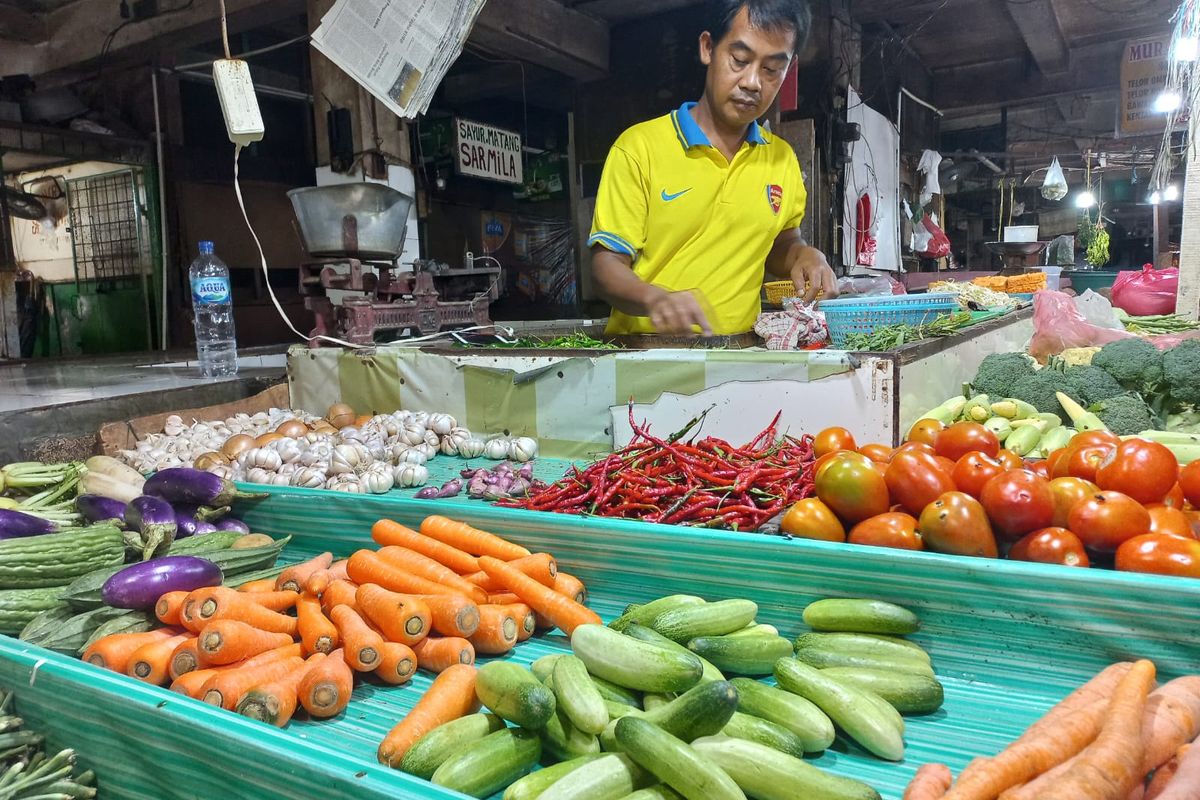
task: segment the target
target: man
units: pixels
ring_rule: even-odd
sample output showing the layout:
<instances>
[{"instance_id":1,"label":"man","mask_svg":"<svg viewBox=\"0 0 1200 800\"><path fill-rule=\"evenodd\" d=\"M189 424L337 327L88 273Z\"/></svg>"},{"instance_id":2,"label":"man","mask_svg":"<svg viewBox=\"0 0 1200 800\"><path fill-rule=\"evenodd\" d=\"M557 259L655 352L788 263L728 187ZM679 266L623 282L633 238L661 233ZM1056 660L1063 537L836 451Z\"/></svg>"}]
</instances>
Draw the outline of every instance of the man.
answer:
<instances>
[{"instance_id":1,"label":"man","mask_svg":"<svg viewBox=\"0 0 1200 800\"><path fill-rule=\"evenodd\" d=\"M751 331L760 310L759 298L765 269L780 279L792 280L806 300L836 295L835 278L822 252L806 245L797 229L804 216L806 193L797 158L787 142L764 131L757 122L774 100L793 59L807 37L812 17L805 0L718 0L711 4L708 30L699 39L700 60L708 68L703 97L667 115L635 126L622 133L608 156L600 186L591 237L594 279L600 294L614 307L607 331L614 334L639 333L730 335Z\"/></svg>"}]
</instances>

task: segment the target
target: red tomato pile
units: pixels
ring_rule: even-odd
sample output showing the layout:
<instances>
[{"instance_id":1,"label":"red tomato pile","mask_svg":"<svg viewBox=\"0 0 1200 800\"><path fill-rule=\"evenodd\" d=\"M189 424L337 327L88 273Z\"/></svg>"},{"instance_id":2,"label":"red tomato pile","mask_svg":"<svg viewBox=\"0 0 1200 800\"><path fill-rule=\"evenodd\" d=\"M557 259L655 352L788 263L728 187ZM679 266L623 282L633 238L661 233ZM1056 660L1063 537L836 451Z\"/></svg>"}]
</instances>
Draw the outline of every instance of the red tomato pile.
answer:
<instances>
[{"instance_id":1,"label":"red tomato pile","mask_svg":"<svg viewBox=\"0 0 1200 800\"><path fill-rule=\"evenodd\" d=\"M815 496L797 503L784 515L782 531L793 536L856 544L994 558L1003 553L1010 559L1086 567L1094 563L1111 564L1120 570L1200 578L1200 461L1180 468L1173 454L1161 444L1141 439L1122 440L1109 432L1078 433L1067 446L1041 461L1027 462L1002 447L994 434L979 423L961 422L947 427L925 419L912 429L907 442L895 450L876 443L858 447L851 432L841 427L824 430L816 438Z\"/></svg>"}]
</instances>

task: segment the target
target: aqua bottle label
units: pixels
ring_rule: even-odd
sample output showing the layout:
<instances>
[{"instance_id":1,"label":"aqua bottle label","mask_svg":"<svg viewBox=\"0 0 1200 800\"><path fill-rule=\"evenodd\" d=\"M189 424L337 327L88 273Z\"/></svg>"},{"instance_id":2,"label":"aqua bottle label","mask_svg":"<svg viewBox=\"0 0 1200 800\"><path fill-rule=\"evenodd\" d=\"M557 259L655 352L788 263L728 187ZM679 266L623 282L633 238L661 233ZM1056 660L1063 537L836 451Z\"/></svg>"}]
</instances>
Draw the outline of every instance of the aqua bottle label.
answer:
<instances>
[{"instance_id":1,"label":"aqua bottle label","mask_svg":"<svg viewBox=\"0 0 1200 800\"><path fill-rule=\"evenodd\" d=\"M230 296L229 282L227 278L218 276L196 278L191 281L193 300L194 304L220 304L229 302Z\"/></svg>"}]
</instances>

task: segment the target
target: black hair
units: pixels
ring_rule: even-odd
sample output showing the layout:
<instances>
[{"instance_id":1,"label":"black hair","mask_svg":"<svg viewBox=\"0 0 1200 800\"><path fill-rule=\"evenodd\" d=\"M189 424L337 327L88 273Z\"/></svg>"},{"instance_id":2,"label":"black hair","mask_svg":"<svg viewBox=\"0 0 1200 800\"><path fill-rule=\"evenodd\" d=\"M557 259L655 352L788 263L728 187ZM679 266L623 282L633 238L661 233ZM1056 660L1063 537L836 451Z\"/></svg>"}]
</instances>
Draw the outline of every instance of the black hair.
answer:
<instances>
[{"instance_id":1,"label":"black hair","mask_svg":"<svg viewBox=\"0 0 1200 800\"><path fill-rule=\"evenodd\" d=\"M805 46L812 24L812 12L808 0L709 0L706 16L707 29L715 46L728 34L734 19L743 7L747 9L751 24L760 29L773 30L785 29L795 33L794 51L799 52Z\"/></svg>"}]
</instances>

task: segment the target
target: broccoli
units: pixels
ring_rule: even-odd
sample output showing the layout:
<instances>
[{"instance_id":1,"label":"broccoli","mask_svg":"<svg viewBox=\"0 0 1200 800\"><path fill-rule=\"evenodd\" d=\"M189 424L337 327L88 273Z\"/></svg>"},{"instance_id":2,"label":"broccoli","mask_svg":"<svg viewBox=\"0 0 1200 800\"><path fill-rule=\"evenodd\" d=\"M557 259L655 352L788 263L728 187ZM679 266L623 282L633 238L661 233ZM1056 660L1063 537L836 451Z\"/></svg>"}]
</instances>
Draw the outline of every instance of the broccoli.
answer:
<instances>
[{"instance_id":1,"label":"broccoli","mask_svg":"<svg viewBox=\"0 0 1200 800\"><path fill-rule=\"evenodd\" d=\"M1127 389L1152 395L1162 379L1163 365L1161 352L1147 341L1140 338L1126 338L1104 345L1092 360L1092 365L1100 368L1107 372Z\"/></svg>"},{"instance_id":2,"label":"broccoli","mask_svg":"<svg viewBox=\"0 0 1200 800\"><path fill-rule=\"evenodd\" d=\"M1169 350L1162 356L1162 367L1165 389L1176 403L1196 406L1200 404L1200 341L1188 339Z\"/></svg>"},{"instance_id":3,"label":"broccoli","mask_svg":"<svg viewBox=\"0 0 1200 800\"><path fill-rule=\"evenodd\" d=\"M1151 410L1140 396L1133 394L1123 394L1105 400L1094 405L1090 410L1094 412L1111 432L1118 435L1132 435L1154 428L1155 424Z\"/></svg>"},{"instance_id":4,"label":"broccoli","mask_svg":"<svg viewBox=\"0 0 1200 800\"><path fill-rule=\"evenodd\" d=\"M1007 388L1007 396L1029 403L1040 412L1053 413L1064 419L1068 416L1056 397L1056 392L1060 391L1075 398L1075 392L1063 372L1049 368L1045 368L1018 380Z\"/></svg>"},{"instance_id":5,"label":"broccoli","mask_svg":"<svg viewBox=\"0 0 1200 800\"><path fill-rule=\"evenodd\" d=\"M1124 393L1124 389L1108 372L1094 365L1068 367L1065 371L1065 382L1071 388L1066 393L1085 407Z\"/></svg>"},{"instance_id":6,"label":"broccoli","mask_svg":"<svg viewBox=\"0 0 1200 800\"><path fill-rule=\"evenodd\" d=\"M1032 358L1023 353L992 353L983 359L972 382L976 394L986 394L996 399L1010 396L1011 388L1016 382L1035 373L1036 363Z\"/></svg>"}]
</instances>

